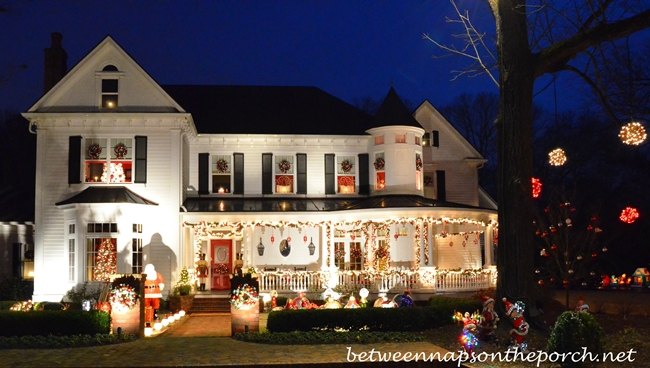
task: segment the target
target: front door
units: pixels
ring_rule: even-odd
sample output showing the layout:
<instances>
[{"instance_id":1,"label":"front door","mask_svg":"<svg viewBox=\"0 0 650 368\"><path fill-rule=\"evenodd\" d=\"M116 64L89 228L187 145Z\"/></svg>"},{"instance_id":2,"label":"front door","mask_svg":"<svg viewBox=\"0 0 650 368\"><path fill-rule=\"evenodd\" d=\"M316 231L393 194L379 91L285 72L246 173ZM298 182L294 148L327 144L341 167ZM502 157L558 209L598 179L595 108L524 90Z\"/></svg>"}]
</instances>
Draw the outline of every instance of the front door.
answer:
<instances>
[{"instance_id":1,"label":"front door","mask_svg":"<svg viewBox=\"0 0 650 368\"><path fill-rule=\"evenodd\" d=\"M232 271L232 259L231 255L232 249L232 240L222 239L211 239L211 255L212 283L211 290L229 290L230 286L229 275Z\"/></svg>"}]
</instances>

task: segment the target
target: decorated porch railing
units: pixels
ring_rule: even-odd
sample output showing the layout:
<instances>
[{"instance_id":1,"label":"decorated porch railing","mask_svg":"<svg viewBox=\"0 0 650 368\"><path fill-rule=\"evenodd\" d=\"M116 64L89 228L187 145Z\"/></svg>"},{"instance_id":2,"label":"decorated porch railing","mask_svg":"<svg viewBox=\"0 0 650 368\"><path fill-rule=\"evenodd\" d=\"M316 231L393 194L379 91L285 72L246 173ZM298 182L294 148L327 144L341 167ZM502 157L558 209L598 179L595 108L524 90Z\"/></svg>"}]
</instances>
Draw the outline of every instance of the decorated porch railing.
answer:
<instances>
[{"instance_id":1,"label":"decorated porch railing","mask_svg":"<svg viewBox=\"0 0 650 368\"><path fill-rule=\"evenodd\" d=\"M311 271L266 271L259 274L259 281L260 291L267 292L274 290L281 292L312 291L321 291L332 285L338 286L341 290L356 291L364 287L374 292L401 291L405 289L436 292L467 291L474 291L495 286L496 276L496 270L462 270L458 271L450 270L422 270L420 271L392 271L378 272L356 271L336 271L333 276L336 282L328 283L331 276L329 272Z\"/></svg>"}]
</instances>

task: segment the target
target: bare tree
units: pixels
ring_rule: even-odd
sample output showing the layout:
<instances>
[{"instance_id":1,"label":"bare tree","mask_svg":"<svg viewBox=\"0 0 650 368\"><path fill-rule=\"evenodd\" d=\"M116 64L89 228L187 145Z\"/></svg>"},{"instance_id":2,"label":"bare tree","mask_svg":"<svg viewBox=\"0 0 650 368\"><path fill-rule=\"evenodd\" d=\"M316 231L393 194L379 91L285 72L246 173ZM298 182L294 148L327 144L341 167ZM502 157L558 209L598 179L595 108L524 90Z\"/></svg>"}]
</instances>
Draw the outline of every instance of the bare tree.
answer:
<instances>
[{"instance_id":1,"label":"bare tree","mask_svg":"<svg viewBox=\"0 0 650 368\"><path fill-rule=\"evenodd\" d=\"M533 214L531 187L533 147L532 143L533 121L533 92L535 81L545 74L569 71L585 73L572 65L572 61L586 56L600 45L625 37L650 27L650 4L646 1L583 0L565 1L486 0L495 20L498 81L500 94L499 117L497 121L499 178L498 196L499 208L499 241L497 253L497 266L498 270L497 291L499 296L522 301L534 308L533 297L534 277L530 271L533 267L535 250L532 236L528 231ZM481 33L468 31L469 36L465 40L471 48L459 48L447 47L446 51L463 50L462 54L485 55L490 49ZM481 57L473 57L474 62L479 64L484 72L490 72L487 62ZM463 13L458 12L460 20L466 30L474 29L473 25L466 26Z\"/></svg>"}]
</instances>

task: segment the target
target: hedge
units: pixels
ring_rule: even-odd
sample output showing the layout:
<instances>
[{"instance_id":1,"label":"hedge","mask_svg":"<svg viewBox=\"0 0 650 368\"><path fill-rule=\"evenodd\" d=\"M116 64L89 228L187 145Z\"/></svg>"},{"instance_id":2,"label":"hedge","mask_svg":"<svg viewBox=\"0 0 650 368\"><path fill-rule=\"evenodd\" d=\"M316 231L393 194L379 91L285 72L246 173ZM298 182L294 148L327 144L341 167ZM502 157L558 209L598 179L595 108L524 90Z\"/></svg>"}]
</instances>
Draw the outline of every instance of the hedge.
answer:
<instances>
[{"instance_id":1,"label":"hedge","mask_svg":"<svg viewBox=\"0 0 650 368\"><path fill-rule=\"evenodd\" d=\"M110 330L110 317L108 313L95 310L87 312L81 311L46 311L20 312L0 312L0 336L8 337L17 336L41 336L56 335L60 336L73 335L84 335L107 334Z\"/></svg>"}]
</instances>

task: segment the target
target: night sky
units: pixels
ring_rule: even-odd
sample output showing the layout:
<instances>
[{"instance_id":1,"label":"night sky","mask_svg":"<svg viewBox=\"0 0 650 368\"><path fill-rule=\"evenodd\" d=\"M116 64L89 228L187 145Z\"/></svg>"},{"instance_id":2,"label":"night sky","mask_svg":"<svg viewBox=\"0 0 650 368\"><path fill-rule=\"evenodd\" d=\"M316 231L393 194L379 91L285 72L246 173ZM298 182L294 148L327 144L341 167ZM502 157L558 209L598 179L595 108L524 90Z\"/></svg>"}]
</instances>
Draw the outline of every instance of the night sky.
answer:
<instances>
[{"instance_id":1,"label":"night sky","mask_svg":"<svg viewBox=\"0 0 650 368\"><path fill-rule=\"evenodd\" d=\"M486 76L453 80L452 70L464 69L471 61L460 57L432 58L445 54L421 35L426 32L433 38L447 44L452 42L451 35L462 31L445 22L446 17L455 17L454 9L447 0L413 1L98 1L27 1L9 0L0 2L6 11L0 13L0 79L9 79L0 83L0 110L25 111L42 95L43 49L50 47L50 33L63 33L63 46L68 54L69 70L108 34L112 36L159 84L282 85L316 86L350 103L362 98L383 99L392 83L399 95L417 105L427 99L437 106L447 104L463 92L476 93L482 91L499 92ZM489 34L494 34L494 23L485 5L475 0L458 0L459 8L468 10L476 23ZM535 101L547 106L553 102L551 92L547 91ZM571 82L567 81L558 90L567 97Z\"/></svg>"}]
</instances>

